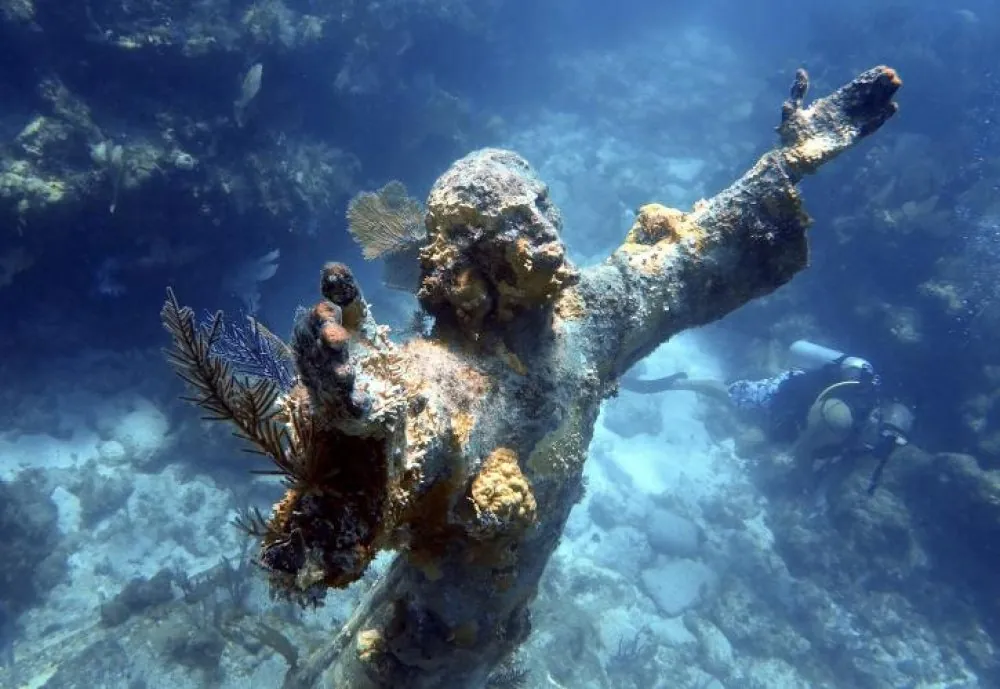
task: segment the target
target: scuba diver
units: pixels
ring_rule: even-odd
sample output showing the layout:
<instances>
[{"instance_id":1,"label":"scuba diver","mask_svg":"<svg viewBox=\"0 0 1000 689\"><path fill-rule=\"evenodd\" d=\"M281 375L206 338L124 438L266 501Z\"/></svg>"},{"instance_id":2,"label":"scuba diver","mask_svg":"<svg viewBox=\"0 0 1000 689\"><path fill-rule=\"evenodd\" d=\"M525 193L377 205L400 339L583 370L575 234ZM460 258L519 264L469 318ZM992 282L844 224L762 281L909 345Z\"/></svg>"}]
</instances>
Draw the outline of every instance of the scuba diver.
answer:
<instances>
[{"instance_id":1,"label":"scuba diver","mask_svg":"<svg viewBox=\"0 0 1000 689\"><path fill-rule=\"evenodd\" d=\"M730 383L709 379L690 379L685 372L657 379L640 379L626 376L620 381L623 389L642 394L652 394L669 390L692 391L723 402L747 420L759 425L773 442L790 445L792 455L799 465L814 465L817 461L829 463L852 456L870 454L878 462L867 487L869 496L876 492L886 464L896 448L906 445L913 422L912 411L898 402L882 403L879 398L880 378L867 360L800 339L788 348L792 366L776 376L760 380L738 380Z\"/></svg>"}]
</instances>

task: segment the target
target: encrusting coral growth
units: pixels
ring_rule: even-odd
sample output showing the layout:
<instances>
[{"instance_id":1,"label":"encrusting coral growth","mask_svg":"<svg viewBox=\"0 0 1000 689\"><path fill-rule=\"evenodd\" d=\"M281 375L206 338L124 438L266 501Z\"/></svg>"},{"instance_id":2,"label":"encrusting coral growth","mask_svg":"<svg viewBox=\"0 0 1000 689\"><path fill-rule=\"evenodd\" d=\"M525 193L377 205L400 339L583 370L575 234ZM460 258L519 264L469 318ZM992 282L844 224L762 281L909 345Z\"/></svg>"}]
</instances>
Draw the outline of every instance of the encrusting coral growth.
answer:
<instances>
[{"instance_id":1,"label":"encrusting coral growth","mask_svg":"<svg viewBox=\"0 0 1000 689\"><path fill-rule=\"evenodd\" d=\"M657 206L644 206L623 245L601 265L581 272L568 263L560 237L561 217L529 165L515 153L496 149L479 150L456 162L436 183L428 196L419 301L435 322L431 334L397 346L374 320L348 267L329 263L321 272L322 301L299 317L292 343L298 381L284 396L267 383L242 382L212 353L219 320L201 329L170 294L162 316L175 341L171 356L179 372L198 392L195 402L228 421L272 460L288 484L268 519L250 520L262 539L258 560L268 572L274 592L305 602L317 602L328 587L342 587L358 579L377 551L392 548L400 554L333 642L292 669L285 685L366 688L482 687L492 670L507 659L531 631L529 605L571 508L581 495L583 465L601 401L616 392L619 375L678 331L712 321L785 283L807 263L806 217L795 184L877 129L896 111L892 98L901 83L893 70L877 66L830 95L805 108L806 75L799 71L779 127L781 143L732 186L686 213Z\"/></svg>"}]
</instances>

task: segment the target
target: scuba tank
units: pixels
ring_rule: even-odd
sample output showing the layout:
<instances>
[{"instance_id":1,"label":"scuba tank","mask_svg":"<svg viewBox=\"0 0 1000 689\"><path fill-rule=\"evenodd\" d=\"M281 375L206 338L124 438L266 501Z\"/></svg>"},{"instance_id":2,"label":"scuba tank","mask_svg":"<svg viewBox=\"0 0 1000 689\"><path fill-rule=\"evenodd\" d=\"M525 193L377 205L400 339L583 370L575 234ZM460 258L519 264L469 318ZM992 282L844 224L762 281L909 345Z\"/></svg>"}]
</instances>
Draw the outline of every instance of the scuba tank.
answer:
<instances>
[{"instance_id":1,"label":"scuba tank","mask_svg":"<svg viewBox=\"0 0 1000 689\"><path fill-rule=\"evenodd\" d=\"M844 353L809 341L800 339L792 343L789 347L789 362L791 367L806 370L813 370L837 363L847 357Z\"/></svg>"},{"instance_id":2,"label":"scuba tank","mask_svg":"<svg viewBox=\"0 0 1000 689\"><path fill-rule=\"evenodd\" d=\"M807 371L816 370L833 365L838 365L844 380L860 381L869 384L873 382L874 370L869 362L862 358L854 356L848 356L844 353L806 340L798 340L789 345L789 358L791 367Z\"/></svg>"}]
</instances>

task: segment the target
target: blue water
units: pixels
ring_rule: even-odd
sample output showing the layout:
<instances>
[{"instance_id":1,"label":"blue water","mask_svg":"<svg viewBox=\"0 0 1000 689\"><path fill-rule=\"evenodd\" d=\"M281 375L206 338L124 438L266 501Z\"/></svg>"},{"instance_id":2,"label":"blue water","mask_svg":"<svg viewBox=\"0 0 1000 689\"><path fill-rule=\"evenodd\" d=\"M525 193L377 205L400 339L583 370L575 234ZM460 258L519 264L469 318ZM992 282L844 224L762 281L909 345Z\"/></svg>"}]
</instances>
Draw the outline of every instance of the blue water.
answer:
<instances>
[{"instance_id":1,"label":"blue water","mask_svg":"<svg viewBox=\"0 0 1000 689\"><path fill-rule=\"evenodd\" d=\"M159 313L168 286L205 321L221 309L247 373L290 370L252 324L289 338L300 306L314 303L324 260L350 264L377 319L400 337L428 326L413 295L385 285L417 269L413 252L396 264L366 259L346 227L349 199L397 179L421 203L440 174L459 157L486 146L514 149L532 165L560 210L568 256L580 267L598 265L620 244L643 203L685 208L724 189L775 143L781 105L800 66L810 73L809 99L827 94L871 66L890 65L902 76L898 113L883 129L802 183L811 218L809 267L780 289L666 345L639 366L638 375L733 380L768 378L788 368L787 346L801 337L870 361L879 375L881 401L903 403L917 418L872 498L866 495L872 462L852 455L803 485L788 483L788 450L730 409L689 393L624 393L606 402L590 450L587 497L576 507L533 607L534 630L517 658L487 686L733 689L749 687L1000 687L1000 496L1000 363L995 344L1000 333L1000 6L981 0L954 6L929 0L805 2L527 0L227 0L54 3L2 0L0 12L0 687L279 687L292 663L333 636L391 558L385 553L362 580L312 611L271 599L244 535L229 524L248 505L267 513L281 490L265 459L243 453L227 427L202 421L160 351L169 344Z\"/></svg>"}]
</instances>

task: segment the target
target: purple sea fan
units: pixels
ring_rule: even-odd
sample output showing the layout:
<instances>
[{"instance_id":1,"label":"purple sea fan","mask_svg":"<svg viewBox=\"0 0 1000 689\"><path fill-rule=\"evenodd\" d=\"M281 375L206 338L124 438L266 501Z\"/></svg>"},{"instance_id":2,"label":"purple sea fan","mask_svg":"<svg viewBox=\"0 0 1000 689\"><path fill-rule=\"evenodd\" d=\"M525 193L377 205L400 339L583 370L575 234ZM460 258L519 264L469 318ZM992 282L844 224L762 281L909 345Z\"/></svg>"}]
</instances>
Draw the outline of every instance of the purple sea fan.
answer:
<instances>
[{"instance_id":1,"label":"purple sea fan","mask_svg":"<svg viewBox=\"0 0 1000 689\"><path fill-rule=\"evenodd\" d=\"M235 372L249 377L266 379L274 382L283 391L288 391L294 383L294 364L288 345L252 316L244 316L244 320L234 323L225 321L218 337L212 345L211 353L229 363ZM205 322L209 322L211 318L211 313L206 317Z\"/></svg>"}]
</instances>

